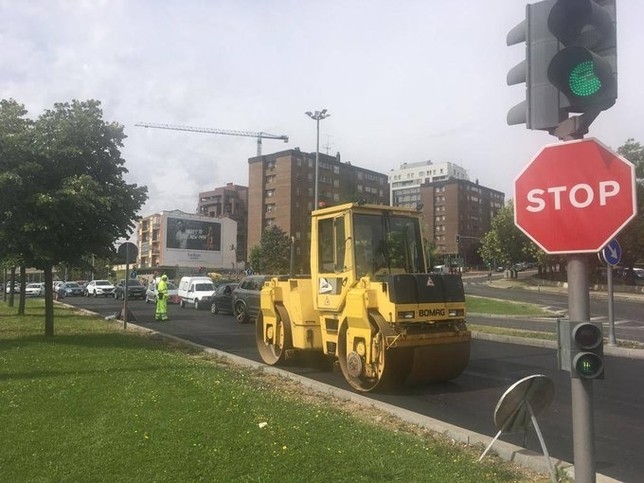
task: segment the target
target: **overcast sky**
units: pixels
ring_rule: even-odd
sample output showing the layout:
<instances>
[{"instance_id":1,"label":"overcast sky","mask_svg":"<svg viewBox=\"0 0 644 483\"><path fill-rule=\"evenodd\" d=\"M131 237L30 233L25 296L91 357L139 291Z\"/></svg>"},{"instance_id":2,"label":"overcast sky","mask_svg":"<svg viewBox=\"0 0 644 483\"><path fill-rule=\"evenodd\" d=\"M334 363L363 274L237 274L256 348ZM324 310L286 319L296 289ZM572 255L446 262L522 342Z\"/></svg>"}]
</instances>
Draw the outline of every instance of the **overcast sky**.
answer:
<instances>
[{"instance_id":1,"label":"overcast sky","mask_svg":"<svg viewBox=\"0 0 644 483\"><path fill-rule=\"evenodd\" d=\"M163 210L196 211L198 194L230 182L248 186L248 158L256 155L256 139L134 127L140 121L289 135L290 141L264 140L263 154L296 147L315 153L316 139L315 123L303 112L327 108L332 116L320 122L320 152L341 153L342 160L386 174L404 162L455 162L468 170L471 179L513 197L513 180L542 146L557 140L545 133L506 124L507 110L525 97L524 86L506 86L506 72L525 57L524 45L506 46L506 34L526 16L524 0L450 0L386 1L318 0L0 0L0 98L12 98L25 105L33 119L58 101L100 99L106 121L124 124L127 137L123 151L130 182L148 186L150 198L140 214L145 216ZM642 49L644 45L643 0L617 0L619 98L615 106L599 116L589 134L615 149L631 138L644 143L643 121L638 116L644 113Z\"/></svg>"}]
</instances>

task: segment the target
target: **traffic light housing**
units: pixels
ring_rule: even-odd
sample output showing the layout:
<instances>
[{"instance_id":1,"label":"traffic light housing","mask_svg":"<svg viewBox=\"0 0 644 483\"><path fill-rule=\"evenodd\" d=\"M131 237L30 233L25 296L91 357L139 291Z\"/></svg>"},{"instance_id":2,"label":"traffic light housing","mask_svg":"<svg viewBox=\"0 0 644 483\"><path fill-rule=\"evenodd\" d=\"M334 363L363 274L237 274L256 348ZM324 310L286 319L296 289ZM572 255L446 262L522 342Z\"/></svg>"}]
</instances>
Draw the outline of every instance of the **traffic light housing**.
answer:
<instances>
[{"instance_id":1,"label":"traffic light housing","mask_svg":"<svg viewBox=\"0 0 644 483\"><path fill-rule=\"evenodd\" d=\"M615 103L617 95L616 29L615 0L558 0L552 7L548 16L548 29L560 43L561 47L548 65L548 79L565 97L569 105L567 111L580 113L591 112L596 113L609 108Z\"/></svg>"},{"instance_id":2,"label":"traffic light housing","mask_svg":"<svg viewBox=\"0 0 644 483\"><path fill-rule=\"evenodd\" d=\"M571 344L570 353L570 369L572 378L595 379L599 378L603 379L604 372L603 341L602 327L600 322L586 322L574 323L570 323L570 340Z\"/></svg>"},{"instance_id":3,"label":"traffic light housing","mask_svg":"<svg viewBox=\"0 0 644 483\"><path fill-rule=\"evenodd\" d=\"M455 240L458 245L460 242L461 237L459 236L461 235L457 234L456 233Z\"/></svg>"},{"instance_id":4,"label":"traffic light housing","mask_svg":"<svg viewBox=\"0 0 644 483\"><path fill-rule=\"evenodd\" d=\"M586 128L602 110L610 108L617 98L617 81L615 0L546 0L526 5L526 19L507 34L507 46L525 42L526 48L526 59L511 69L507 76L507 85L514 85L526 82L526 99L509 110L507 116L507 124L512 125L525 123L528 129L543 130L555 133L555 129L568 118L569 112L586 114L581 124Z\"/></svg>"},{"instance_id":5,"label":"traffic light housing","mask_svg":"<svg viewBox=\"0 0 644 483\"><path fill-rule=\"evenodd\" d=\"M527 129L552 131L567 117L567 113L561 109L559 90L548 80L548 69L550 62L559 50L559 41L548 28L548 17L556 0L547 0L526 5L526 19L510 31L507 36L507 45L511 46L525 41L526 59L512 68L507 75L507 85L514 85L525 83L526 89L525 100L511 108L507 113L507 125L526 124Z\"/></svg>"}]
</instances>

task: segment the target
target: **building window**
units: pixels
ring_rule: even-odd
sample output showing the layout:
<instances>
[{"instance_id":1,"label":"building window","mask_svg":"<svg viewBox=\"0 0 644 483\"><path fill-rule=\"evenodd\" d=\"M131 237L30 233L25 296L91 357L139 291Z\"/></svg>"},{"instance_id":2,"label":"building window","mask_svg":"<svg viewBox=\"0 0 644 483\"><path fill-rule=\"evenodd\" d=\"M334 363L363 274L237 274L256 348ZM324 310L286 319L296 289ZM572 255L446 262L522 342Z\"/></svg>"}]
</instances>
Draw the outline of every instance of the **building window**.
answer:
<instances>
[{"instance_id":1,"label":"building window","mask_svg":"<svg viewBox=\"0 0 644 483\"><path fill-rule=\"evenodd\" d=\"M269 198L273 197L275 193L275 190L273 189L269 189L264 193L266 193L266 197Z\"/></svg>"}]
</instances>

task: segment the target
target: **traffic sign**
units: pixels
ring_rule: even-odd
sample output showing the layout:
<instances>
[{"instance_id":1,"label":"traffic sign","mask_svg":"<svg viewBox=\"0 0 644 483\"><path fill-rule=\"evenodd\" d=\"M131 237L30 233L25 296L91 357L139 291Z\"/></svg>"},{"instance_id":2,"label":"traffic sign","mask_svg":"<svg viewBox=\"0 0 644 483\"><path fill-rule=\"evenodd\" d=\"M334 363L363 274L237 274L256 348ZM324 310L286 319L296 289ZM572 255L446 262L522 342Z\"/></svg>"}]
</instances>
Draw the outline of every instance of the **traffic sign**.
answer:
<instances>
[{"instance_id":1,"label":"traffic sign","mask_svg":"<svg viewBox=\"0 0 644 483\"><path fill-rule=\"evenodd\" d=\"M596 140L590 138L545 146L515 179L515 224L520 229L547 253L552 254L598 252L637 214L637 204L634 165Z\"/></svg>"},{"instance_id":2,"label":"traffic sign","mask_svg":"<svg viewBox=\"0 0 644 483\"><path fill-rule=\"evenodd\" d=\"M119 247L117 252L120 258L128 264L136 261L138 254L138 247L133 243L129 242L125 242L119 246Z\"/></svg>"},{"instance_id":3,"label":"traffic sign","mask_svg":"<svg viewBox=\"0 0 644 483\"><path fill-rule=\"evenodd\" d=\"M603 249L601 252L602 258L607 264L614 266L620 262L622 253L621 251L621 247L617 239L612 239Z\"/></svg>"}]
</instances>

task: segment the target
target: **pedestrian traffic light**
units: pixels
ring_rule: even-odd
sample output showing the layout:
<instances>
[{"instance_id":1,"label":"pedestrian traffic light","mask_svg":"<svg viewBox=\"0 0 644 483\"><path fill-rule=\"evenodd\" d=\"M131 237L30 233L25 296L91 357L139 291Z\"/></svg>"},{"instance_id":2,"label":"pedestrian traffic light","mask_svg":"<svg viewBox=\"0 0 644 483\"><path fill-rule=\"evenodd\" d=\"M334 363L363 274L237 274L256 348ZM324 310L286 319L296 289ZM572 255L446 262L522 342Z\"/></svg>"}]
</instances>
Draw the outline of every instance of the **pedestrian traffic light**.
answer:
<instances>
[{"instance_id":1,"label":"pedestrian traffic light","mask_svg":"<svg viewBox=\"0 0 644 483\"><path fill-rule=\"evenodd\" d=\"M594 379L603 378L604 371L603 354L603 342L602 327L600 322L570 323L571 332L570 337L571 344L570 353L570 369L572 378Z\"/></svg>"},{"instance_id":2,"label":"pedestrian traffic light","mask_svg":"<svg viewBox=\"0 0 644 483\"><path fill-rule=\"evenodd\" d=\"M526 5L526 19L510 31L507 36L507 45L510 46L524 42L526 47L526 59L515 66L507 73L507 85L526 84L525 100L511 108L508 112L507 117L508 126L525 123L528 129L553 131L567 116L566 111L561 109L559 91L548 79L548 69L550 62L559 50L558 40L548 28L548 17L556 0L547 0Z\"/></svg>"},{"instance_id":3,"label":"pedestrian traffic light","mask_svg":"<svg viewBox=\"0 0 644 483\"><path fill-rule=\"evenodd\" d=\"M569 104L568 111L581 113L588 112L598 113L609 108L615 103L617 96L616 29L615 0L558 0L551 8L548 18L548 29L561 44L560 50L551 60L548 67L548 79L565 97Z\"/></svg>"}]
</instances>

